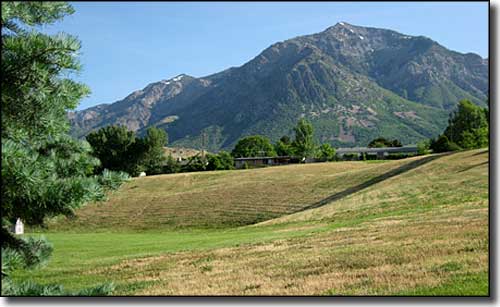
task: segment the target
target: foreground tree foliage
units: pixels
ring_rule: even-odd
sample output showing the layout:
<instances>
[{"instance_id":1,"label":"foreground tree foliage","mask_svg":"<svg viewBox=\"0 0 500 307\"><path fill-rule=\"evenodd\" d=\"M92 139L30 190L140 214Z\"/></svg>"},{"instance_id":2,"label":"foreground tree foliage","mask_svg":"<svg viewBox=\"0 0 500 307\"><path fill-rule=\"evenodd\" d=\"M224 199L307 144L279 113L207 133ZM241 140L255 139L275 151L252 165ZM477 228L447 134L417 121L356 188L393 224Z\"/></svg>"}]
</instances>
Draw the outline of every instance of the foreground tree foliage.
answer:
<instances>
[{"instance_id":1,"label":"foreground tree foliage","mask_svg":"<svg viewBox=\"0 0 500 307\"><path fill-rule=\"evenodd\" d=\"M52 250L49 243L42 239L18 238L9 231L10 226L19 218L30 226L43 226L45 219L61 214L72 215L74 210L87 202L104 199L107 189L115 188L127 178L126 174L108 172L98 175L94 175L94 168L100 164L99 160L91 156L91 148L88 143L75 140L68 135L69 124L66 115L68 111L76 107L80 99L90 92L87 87L68 78L81 68L76 57L80 48L80 43L76 38L65 34L51 36L36 31L34 27L49 24L73 12L72 7L66 3L34 2L2 2L1 26L2 30L1 95L2 107L2 295L58 295L64 290L58 286L41 286L28 282L16 285L9 277L13 270L34 268L46 262Z\"/></svg>"}]
</instances>

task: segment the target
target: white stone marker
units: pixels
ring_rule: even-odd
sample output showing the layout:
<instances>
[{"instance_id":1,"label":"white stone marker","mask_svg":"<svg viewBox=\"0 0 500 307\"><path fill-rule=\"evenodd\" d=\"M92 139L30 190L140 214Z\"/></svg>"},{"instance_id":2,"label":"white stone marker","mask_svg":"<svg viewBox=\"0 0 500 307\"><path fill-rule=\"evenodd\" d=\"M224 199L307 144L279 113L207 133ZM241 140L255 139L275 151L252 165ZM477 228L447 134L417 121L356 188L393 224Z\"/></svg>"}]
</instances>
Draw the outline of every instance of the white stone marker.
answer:
<instances>
[{"instance_id":1,"label":"white stone marker","mask_svg":"<svg viewBox=\"0 0 500 307\"><path fill-rule=\"evenodd\" d=\"M20 218L18 218L15 225L15 233L16 235L21 234L25 233L24 232L24 225Z\"/></svg>"}]
</instances>

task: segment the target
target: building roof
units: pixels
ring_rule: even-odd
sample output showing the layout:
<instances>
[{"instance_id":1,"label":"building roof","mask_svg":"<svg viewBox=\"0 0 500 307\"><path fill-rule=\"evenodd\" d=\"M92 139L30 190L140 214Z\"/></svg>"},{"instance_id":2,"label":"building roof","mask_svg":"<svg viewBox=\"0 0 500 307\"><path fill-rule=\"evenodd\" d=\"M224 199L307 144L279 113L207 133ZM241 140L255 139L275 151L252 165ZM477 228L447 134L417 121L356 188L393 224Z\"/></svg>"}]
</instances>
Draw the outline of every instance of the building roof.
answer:
<instances>
[{"instance_id":1,"label":"building roof","mask_svg":"<svg viewBox=\"0 0 500 307\"><path fill-rule=\"evenodd\" d=\"M336 151L337 154L356 153L373 153L386 152L390 153L411 152L418 152L418 148L415 146L405 146L401 147L390 147L374 148L364 147L342 148L338 148Z\"/></svg>"},{"instance_id":2,"label":"building roof","mask_svg":"<svg viewBox=\"0 0 500 307\"><path fill-rule=\"evenodd\" d=\"M289 156L277 156L273 157L267 156L264 157L248 157L238 158L234 158L235 161L254 160L272 159L280 159L293 158Z\"/></svg>"}]
</instances>

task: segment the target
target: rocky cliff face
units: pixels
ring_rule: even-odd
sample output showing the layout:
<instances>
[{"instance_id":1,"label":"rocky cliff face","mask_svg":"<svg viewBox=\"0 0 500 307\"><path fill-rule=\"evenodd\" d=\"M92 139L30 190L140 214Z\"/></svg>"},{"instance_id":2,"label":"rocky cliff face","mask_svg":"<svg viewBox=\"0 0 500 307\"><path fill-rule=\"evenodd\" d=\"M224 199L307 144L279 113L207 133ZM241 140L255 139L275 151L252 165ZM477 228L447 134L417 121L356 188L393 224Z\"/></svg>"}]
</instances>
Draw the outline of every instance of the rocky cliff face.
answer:
<instances>
[{"instance_id":1,"label":"rocky cliff face","mask_svg":"<svg viewBox=\"0 0 500 307\"><path fill-rule=\"evenodd\" d=\"M339 146L364 145L377 136L400 139L404 143L414 143L420 139L437 135L446 127L448 115L460 99L469 99L479 105L486 106L488 91L488 62L476 54L463 54L448 50L429 38L404 35L390 30L355 26L341 22L320 33L295 38L274 44L243 66L201 78L184 75L152 84L113 104L101 105L70 114L74 135L82 137L90 131L111 124L120 124L141 133L150 125L164 128L175 145L200 148L203 135L208 135L208 150L230 149L240 137L252 134L263 134L275 140L285 134L289 134L299 118L306 117L314 124L316 140Z\"/></svg>"}]
</instances>

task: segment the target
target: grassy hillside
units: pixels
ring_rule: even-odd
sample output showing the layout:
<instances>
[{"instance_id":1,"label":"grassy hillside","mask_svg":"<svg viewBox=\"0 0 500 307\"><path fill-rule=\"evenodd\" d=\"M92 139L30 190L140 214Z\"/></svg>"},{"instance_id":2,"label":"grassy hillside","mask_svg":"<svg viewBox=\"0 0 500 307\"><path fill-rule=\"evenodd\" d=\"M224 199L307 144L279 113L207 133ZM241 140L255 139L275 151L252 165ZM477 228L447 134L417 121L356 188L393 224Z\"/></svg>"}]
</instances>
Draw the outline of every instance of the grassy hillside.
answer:
<instances>
[{"instance_id":1,"label":"grassy hillside","mask_svg":"<svg viewBox=\"0 0 500 307\"><path fill-rule=\"evenodd\" d=\"M116 193L106 202L89 205L78 212L76 219L58 221L51 225L51 230L92 231L123 231L132 230L137 231L186 228L224 228L252 224L309 208L327 200L333 194L339 193L364 183L370 184L370 179L377 178L383 179L391 175L390 170L398 173L407 171L426 163L437 157L431 157L373 163L359 162L344 162L286 166L249 170L184 173L135 178Z\"/></svg>"},{"instance_id":2,"label":"grassy hillside","mask_svg":"<svg viewBox=\"0 0 500 307\"><path fill-rule=\"evenodd\" d=\"M350 162L297 165L241 171L182 174L140 178L130 182L103 204L93 204L79 211L77 219L51 226L46 236L55 244L54 257L49 266L30 275L42 283L58 282L71 289L106 281L114 281L117 286L116 294L165 295L439 295L488 295L488 150L476 150L447 155L436 155L382 163ZM265 222L238 227L261 220Z\"/></svg>"}]
</instances>

